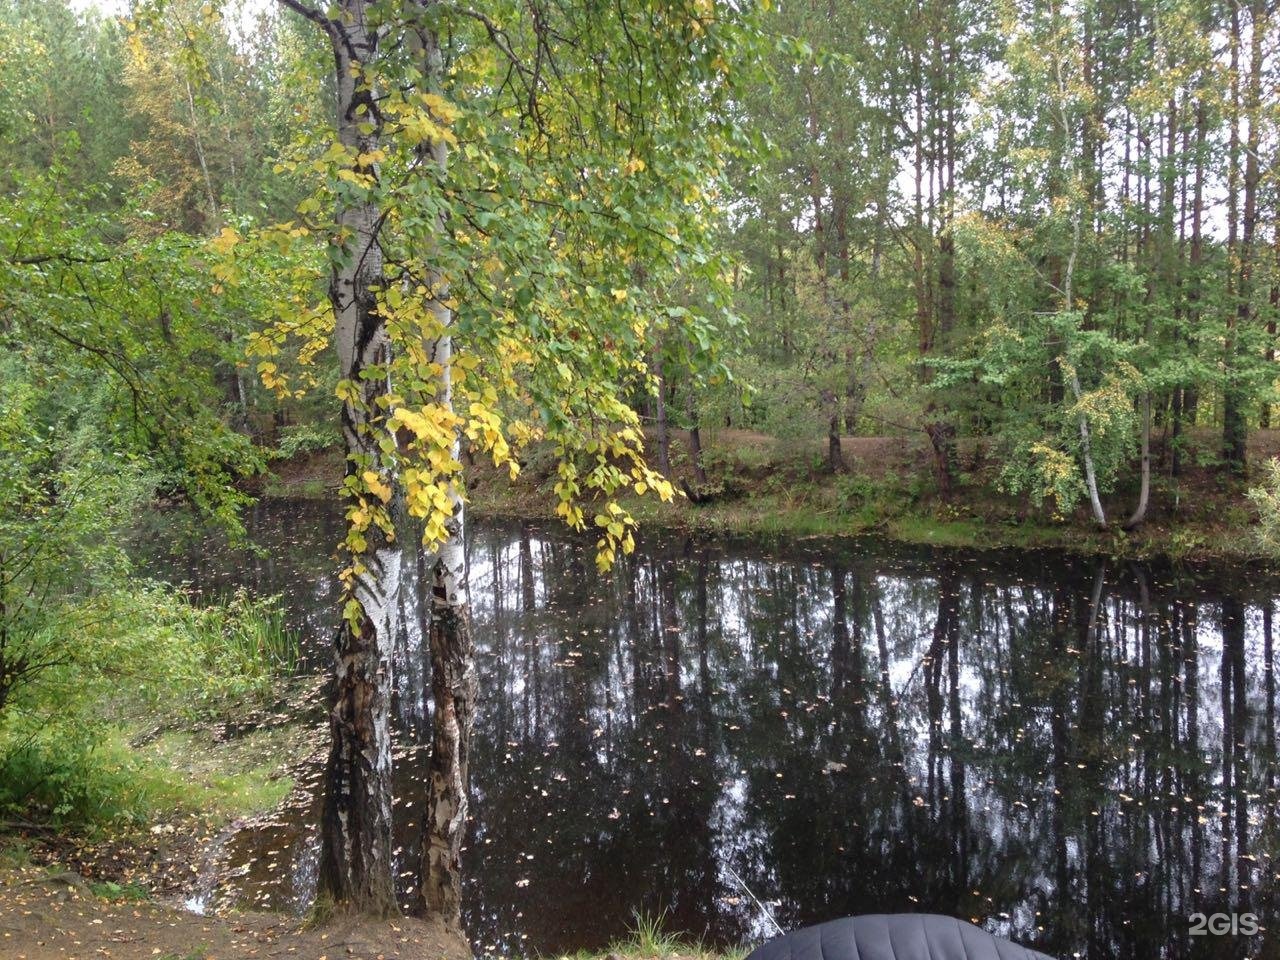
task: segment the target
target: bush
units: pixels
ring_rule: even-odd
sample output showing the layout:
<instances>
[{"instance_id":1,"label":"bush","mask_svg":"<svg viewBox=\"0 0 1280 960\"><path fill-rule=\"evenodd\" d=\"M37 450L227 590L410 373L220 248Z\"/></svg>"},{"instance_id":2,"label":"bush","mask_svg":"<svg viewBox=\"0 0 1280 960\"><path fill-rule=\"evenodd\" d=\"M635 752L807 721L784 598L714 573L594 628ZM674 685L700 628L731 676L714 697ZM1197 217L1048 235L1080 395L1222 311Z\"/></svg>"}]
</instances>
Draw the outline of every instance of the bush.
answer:
<instances>
[{"instance_id":1,"label":"bush","mask_svg":"<svg viewBox=\"0 0 1280 960\"><path fill-rule=\"evenodd\" d=\"M17 376L0 376L0 810L33 810L56 819L91 821L131 815L126 783L138 773L127 749L105 750L120 719L138 715L211 716L245 700L264 696L277 672L293 668L297 644L284 628L278 604L238 594L223 604L199 607L172 589L132 580L123 546L126 526L155 488L145 463L123 455L84 416L51 408L35 385Z\"/></svg>"},{"instance_id":2,"label":"bush","mask_svg":"<svg viewBox=\"0 0 1280 960\"><path fill-rule=\"evenodd\" d=\"M274 456L278 459L287 460L335 448L341 444L341 438L337 431L330 427L311 424L303 424L282 429Z\"/></svg>"},{"instance_id":3,"label":"bush","mask_svg":"<svg viewBox=\"0 0 1280 960\"><path fill-rule=\"evenodd\" d=\"M51 635L41 639L44 648L63 651L58 661L15 688L0 714L0 810L31 812L56 821L85 823L146 817L149 789L145 772L120 739L119 724L146 715L148 724L211 719L266 701L279 675L295 668L297 637L285 628L277 600L256 601L239 592L224 603L198 606L166 586L137 584L78 605L46 628Z\"/></svg>"},{"instance_id":4,"label":"bush","mask_svg":"<svg viewBox=\"0 0 1280 960\"><path fill-rule=\"evenodd\" d=\"M876 494L877 484L868 477L857 474L843 474L837 476L835 483L837 506L841 514L852 514L858 512L871 503Z\"/></svg>"},{"instance_id":5,"label":"bush","mask_svg":"<svg viewBox=\"0 0 1280 960\"><path fill-rule=\"evenodd\" d=\"M1262 484L1249 490L1247 496L1258 512L1259 524L1256 535L1259 547L1267 553L1280 554L1280 459L1272 458L1265 467L1265 475Z\"/></svg>"},{"instance_id":6,"label":"bush","mask_svg":"<svg viewBox=\"0 0 1280 960\"><path fill-rule=\"evenodd\" d=\"M735 499L747 493L752 487L751 477L767 472L773 461L771 452L767 447L748 444L733 446L720 443L713 439L704 446L702 460L709 482L705 494L721 499Z\"/></svg>"}]
</instances>

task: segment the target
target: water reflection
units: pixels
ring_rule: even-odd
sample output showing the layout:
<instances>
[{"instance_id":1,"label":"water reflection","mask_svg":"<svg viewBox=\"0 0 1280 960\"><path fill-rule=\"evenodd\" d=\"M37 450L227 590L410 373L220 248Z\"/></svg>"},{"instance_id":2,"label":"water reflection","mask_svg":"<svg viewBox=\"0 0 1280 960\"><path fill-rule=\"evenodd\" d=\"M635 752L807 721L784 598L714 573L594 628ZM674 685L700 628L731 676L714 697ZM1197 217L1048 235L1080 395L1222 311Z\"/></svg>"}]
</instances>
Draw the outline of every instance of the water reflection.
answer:
<instances>
[{"instance_id":1,"label":"water reflection","mask_svg":"<svg viewBox=\"0 0 1280 960\"><path fill-rule=\"evenodd\" d=\"M472 523L469 562L483 696L472 763L474 795L466 916L473 941L485 951L532 954L601 946L627 928L634 911L665 912L668 927L722 945L768 937L770 924L733 876L739 875L785 928L862 911L931 910L971 918L991 930L1064 957L1113 958L1268 956L1267 938L1191 938L1190 913L1256 912L1266 924L1278 901L1274 584L1045 554L909 552L859 542L774 547L758 542L649 537L609 580L597 578L588 545L548 525ZM339 518L314 504L276 503L257 508L251 533L270 552L257 556L205 543L187 544L167 572L213 592L241 584L284 595L293 621L308 631L320 670L333 617L332 557ZM243 830L228 842L214 899L300 907L314 888L314 770L283 817ZM427 726L421 616L414 566L407 563L395 679L403 889L413 874Z\"/></svg>"}]
</instances>

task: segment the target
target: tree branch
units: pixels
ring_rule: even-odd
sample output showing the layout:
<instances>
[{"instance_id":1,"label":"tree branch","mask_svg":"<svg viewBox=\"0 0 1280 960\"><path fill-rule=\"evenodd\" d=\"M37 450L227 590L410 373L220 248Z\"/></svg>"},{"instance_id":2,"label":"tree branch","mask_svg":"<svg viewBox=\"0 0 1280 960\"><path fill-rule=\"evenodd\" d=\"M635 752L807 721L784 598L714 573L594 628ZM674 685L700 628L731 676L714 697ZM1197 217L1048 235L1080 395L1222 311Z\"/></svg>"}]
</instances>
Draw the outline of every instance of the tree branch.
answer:
<instances>
[{"instance_id":1,"label":"tree branch","mask_svg":"<svg viewBox=\"0 0 1280 960\"><path fill-rule=\"evenodd\" d=\"M319 25L328 31L330 27L330 20L317 9L297 0L279 0L279 2L291 10Z\"/></svg>"}]
</instances>

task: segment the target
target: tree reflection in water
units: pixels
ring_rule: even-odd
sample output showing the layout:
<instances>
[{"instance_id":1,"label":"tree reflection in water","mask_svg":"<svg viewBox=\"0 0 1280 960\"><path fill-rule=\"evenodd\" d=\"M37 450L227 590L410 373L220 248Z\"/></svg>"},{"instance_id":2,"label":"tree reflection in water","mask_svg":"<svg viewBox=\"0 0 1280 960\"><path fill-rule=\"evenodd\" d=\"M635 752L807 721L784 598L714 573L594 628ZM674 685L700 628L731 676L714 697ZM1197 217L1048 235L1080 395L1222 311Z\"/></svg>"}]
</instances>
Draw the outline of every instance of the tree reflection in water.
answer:
<instances>
[{"instance_id":1,"label":"tree reflection in water","mask_svg":"<svg viewBox=\"0 0 1280 960\"><path fill-rule=\"evenodd\" d=\"M1194 912L1275 914L1278 890L1274 585L1242 577L1024 552L967 553L902 549L864 542L812 542L789 546L651 535L606 581L595 574L589 545L552 526L480 521L471 531L470 572L483 695L472 762L474 819L467 853L467 927L480 950L531 954L600 946L625 931L636 910L666 914L666 926L714 944L738 944L769 936L770 926L729 874L732 867L788 928L851 913L926 909L971 919L1002 935L1066 957L1121 958L1262 956L1267 938L1191 938L1187 917ZM275 502L256 510L252 531L271 561L200 543L190 551L185 573L205 590L246 582L260 592L283 592L295 623L305 623L323 665L336 518L314 505ZM281 850L304 862L312 797L300 789L291 810L230 843L220 896L280 906L305 899L306 872L281 869ZM417 591L405 590L397 668L403 850L412 851L427 727Z\"/></svg>"}]
</instances>

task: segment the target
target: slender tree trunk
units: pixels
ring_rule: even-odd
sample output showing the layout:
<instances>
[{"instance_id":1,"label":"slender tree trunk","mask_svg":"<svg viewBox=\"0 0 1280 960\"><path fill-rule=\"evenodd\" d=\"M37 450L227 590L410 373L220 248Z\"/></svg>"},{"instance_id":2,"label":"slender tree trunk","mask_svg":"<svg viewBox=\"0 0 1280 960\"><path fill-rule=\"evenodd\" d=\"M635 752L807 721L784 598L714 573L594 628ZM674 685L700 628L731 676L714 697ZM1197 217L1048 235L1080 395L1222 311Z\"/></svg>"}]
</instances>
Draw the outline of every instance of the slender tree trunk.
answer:
<instances>
[{"instance_id":1,"label":"slender tree trunk","mask_svg":"<svg viewBox=\"0 0 1280 960\"><path fill-rule=\"evenodd\" d=\"M666 382L662 370L662 365L659 348L655 347L652 363L653 374L656 382L656 391L654 395L654 414L656 438L656 450L659 472L668 478L671 474L670 445L666 399Z\"/></svg>"},{"instance_id":2,"label":"slender tree trunk","mask_svg":"<svg viewBox=\"0 0 1280 960\"><path fill-rule=\"evenodd\" d=\"M1142 431L1141 440L1141 473L1139 499L1136 508L1124 526L1126 530L1134 529L1145 521L1149 503L1151 472L1150 440L1152 415L1151 395L1149 391L1143 397Z\"/></svg>"},{"instance_id":3,"label":"slender tree trunk","mask_svg":"<svg viewBox=\"0 0 1280 960\"><path fill-rule=\"evenodd\" d=\"M461 852L466 835L469 800L469 758L477 692L473 641L468 614L462 507L460 502L449 525L450 537L433 558L431 566L431 625L429 643L432 667L433 735L429 771L428 798L423 827L422 873L422 903L429 914L440 917L451 929L462 931L461 906L462 883Z\"/></svg>"},{"instance_id":4,"label":"slender tree trunk","mask_svg":"<svg viewBox=\"0 0 1280 960\"><path fill-rule=\"evenodd\" d=\"M461 932L461 849L465 839L468 808L469 756L477 693L474 647L469 621L465 548L465 504L456 486L449 490L454 512L446 524L447 538L427 560L431 613L429 644L432 669L433 733L428 775L428 793L422 833L422 903L428 913L439 917L450 927ZM452 407L452 389L449 365L452 357L451 312L441 303L447 294L439 293L433 310L438 320L444 320L446 332L434 342L433 360L442 367L440 388L435 401ZM462 441L455 434L451 455L458 460Z\"/></svg>"},{"instance_id":5,"label":"slender tree trunk","mask_svg":"<svg viewBox=\"0 0 1280 960\"><path fill-rule=\"evenodd\" d=\"M1243 184L1243 201L1237 317L1237 336L1241 337L1254 320L1253 297L1259 186L1261 178L1259 159L1263 119L1261 97L1263 56L1262 35L1269 18L1263 0L1254 0L1250 5L1250 66L1245 105L1248 133L1245 145L1245 164ZM1229 461L1233 469L1242 475L1247 472L1247 390L1244 384L1236 383L1232 392L1234 403L1234 416L1228 421L1224 407L1224 439Z\"/></svg>"},{"instance_id":6,"label":"slender tree trunk","mask_svg":"<svg viewBox=\"0 0 1280 960\"><path fill-rule=\"evenodd\" d=\"M194 94L190 80L185 78L184 85L193 146L201 173L206 193L206 199L209 205L209 220L205 231L210 233L219 220L219 207L217 195L213 184L200 131L200 124L195 110Z\"/></svg>"},{"instance_id":7,"label":"slender tree trunk","mask_svg":"<svg viewBox=\"0 0 1280 960\"><path fill-rule=\"evenodd\" d=\"M823 208L823 186L820 172L816 163L810 163L809 180L813 217L813 235L815 263L822 292L824 305L829 303L829 289L827 273L827 251L826 224ZM821 140L821 131L812 89L806 88L806 97L808 104L808 126L810 141L815 147Z\"/></svg>"},{"instance_id":8,"label":"slender tree trunk","mask_svg":"<svg viewBox=\"0 0 1280 960\"><path fill-rule=\"evenodd\" d=\"M362 912L386 915L397 911L392 871L391 762L388 716L391 696L390 670L394 639L393 618L400 581L401 551L373 524L367 533L368 549L358 559L347 595L355 604L344 618L337 637L329 754L321 829L322 844L319 877L320 894ZM358 398L345 400L340 417L350 476L383 462L375 416L380 415L379 400L387 391L386 378L362 376L367 367L387 362L390 347L384 322L377 309L377 293L383 278L383 257L376 237L379 212L372 203L346 205L341 202L335 216L346 238L342 257L335 258L329 292L335 316L335 339L342 378L356 386ZM339 0L341 23L325 22L335 50L338 139L356 155L367 155L377 149L381 127L376 121L360 129L355 120L361 112L376 118L374 90L357 85L353 75L377 56L378 36L368 30L363 0ZM377 168L368 165L358 172L377 177Z\"/></svg>"},{"instance_id":9,"label":"slender tree trunk","mask_svg":"<svg viewBox=\"0 0 1280 960\"><path fill-rule=\"evenodd\" d=\"M914 223L912 276L915 301L919 356L921 361L920 374L922 382L928 382L932 373L927 361L933 341L932 307L929 295L929 287L924 251L926 227L924 213L923 179L924 175L924 164L923 129L925 121L923 98L923 79L918 75L920 70L918 53L914 60L914 67L917 73L914 94L914 106L915 126L913 134L914 152Z\"/></svg>"},{"instance_id":10,"label":"slender tree trunk","mask_svg":"<svg viewBox=\"0 0 1280 960\"><path fill-rule=\"evenodd\" d=\"M1249 148L1246 153L1243 181L1243 210L1239 201L1241 178L1241 138L1240 51L1241 41L1240 4L1232 3L1231 12L1230 58L1231 62L1231 95L1229 153L1228 204L1229 209L1228 270L1235 272L1235 307L1230 308L1224 358L1222 454L1230 469L1237 474L1244 474L1247 443L1247 426L1240 367L1240 337L1251 316L1250 293L1250 272L1256 198L1257 173L1256 146L1257 120L1255 83L1260 83L1260 53L1255 49L1247 95L1249 102L1246 108L1250 121ZM1254 47L1261 40L1254 23Z\"/></svg>"},{"instance_id":11,"label":"slender tree trunk","mask_svg":"<svg viewBox=\"0 0 1280 960\"><path fill-rule=\"evenodd\" d=\"M849 297L850 265L850 245L848 233L848 214L849 200L842 195L837 205L836 232L841 285L837 299L840 322L839 337L845 342L844 361L848 377L842 413L845 431L852 435L856 432L865 380L856 360L860 353L870 355L874 348L873 324L867 324L861 332L862 351L855 346L856 335L852 327Z\"/></svg>"},{"instance_id":12,"label":"slender tree trunk","mask_svg":"<svg viewBox=\"0 0 1280 960\"><path fill-rule=\"evenodd\" d=\"M428 773L428 793L422 833L421 901L427 913L438 917L450 928L461 933L461 850L465 840L469 797L469 756L478 688L472 635L469 622L465 544L465 503L455 482L449 490L453 513L446 525L447 536L428 561L431 614L429 645L432 666L433 734ZM446 277L434 270L427 277L431 298L430 309L438 333L429 353L439 371L435 402L452 411L453 312L447 305L449 294ZM420 35L428 83L436 87L443 73L443 60L435 33L425 30ZM425 144L426 158L443 174L449 161L448 143L441 139ZM455 430L450 456L459 461L462 436ZM439 231L449 229L442 219L436 224Z\"/></svg>"},{"instance_id":13,"label":"slender tree trunk","mask_svg":"<svg viewBox=\"0 0 1280 960\"><path fill-rule=\"evenodd\" d=\"M938 319L934 347L945 355L948 351L956 320L956 304L957 286L954 225L955 128L957 123L950 80L940 78L938 82L946 85L939 98L945 97L946 103L936 106L937 117L934 124L939 136L938 178L939 182L938 203ZM945 55L937 53L942 77L951 78L956 70L956 57L955 44L950 44Z\"/></svg>"},{"instance_id":14,"label":"slender tree trunk","mask_svg":"<svg viewBox=\"0 0 1280 960\"><path fill-rule=\"evenodd\" d=\"M955 243L953 225L955 145L954 140L955 118L950 87L942 88L944 75L949 77L954 69L954 45L949 48L944 60L939 37L935 35L934 55L935 65L935 83L939 86L934 105L935 152L938 186L936 207L938 223L937 243L938 271L937 320L930 346L931 352L944 355L949 351L956 318L956 288ZM934 393L927 404L925 430L931 442L940 497L945 503L952 498L954 484L955 424L949 421L945 395ZM941 102L944 96L947 102L945 108Z\"/></svg>"},{"instance_id":15,"label":"slender tree trunk","mask_svg":"<svg viewBox=\"0 0 1280 960\"><path fill-rule=\"evenodd\" d=\"M1177 307L1177 282L1174 212L1175 192L1175 178L1173 158L1176 147L1177 116L1176 101L1168 101L1164 162L1160 174L1159 237L1155 252L1156 261L1151 275L1161 281ZM1137 505L1124 525L1124 529L1133 530L1145 521L1149 506L1151 482L1152 393L1149 385L1142 396L1142 420L1140 450L1140 489ZM1152 304L1155 294L1154 279L1148 286L1143 339L1146 350L1154 350L1153 335ZM1175 417L1180 415L1180 405L1175 399ZM1175 433L1179 427L1175 419Z\"/></svg>"},{"instance_id":16,"label":"slender tree trunk","mask_svg":"<svg viewBox=\"0 0 1280 960\"><path fill-rule=\"evenodd\" d=\"M1107 519L1100 498L1092 452L1090 429L1087 414L1082 412L1078 414L1078 429L1081 440L1081 453L1084 469L1086 487L1094 520L1104 530L1107 526ZM1079 404L1083 395L1078 373L1073 368L1069 380L1076 403Z\"/></svg>"},{"instance_id":17,"label":"slender tree trunk","mask_svg":"<svg viewBox=\"0 0 1280 960\"><path fill-rule=\"evenodd\" d=\"M1092 451L1091 433L1087 413L1081 409L1077 415L1078 430L1081 440L1081 454L1084 470L1086 487L1094 520L1104 530L1107 526L1107 519L1100 497ZM1064 309L1072 310L1073 281L1080 240L1080 216L1077 212L1073 225L1073 240L1064 279ZM1076 366L1071 364L1069 382L1075 402L1079 405L1084 395Z\"/></svg>"},{"instance_id":18,"label":"slender tree trunk","mask_svg":"<svg viewBox=\"0 0 1280 960\"><path fill-rule=\"evenodd\" d=\"M1207 109L1201 93L1196 102L1195 150L1191 234L1189 261L1191 274L1189 296L1189 327L1193 331L1199 327L1201 319L1201 302L1203 286L1203 221L1205 178L1205 154L1207 147ZM1198 411L1198 389L1194 383L1185 390L1183 408L1188 427L1195 427Z\"/></svg>"},{"instance_id":19,"label":"slender tree trunk","mask_svg":"<svg viewBox=\"0 0 1280 960\"><path fill-rule=\"evenodd\" d=\"M940 497L944 502L950 500L954 489L954 479L953 470L955 443L955 427L943 421L931 421L925 424L925 431L930 440Z\"/></svg>"},{"instance_id":20,"label":"slender tree trunk","mask_svg":"<svg viewBox=\"0 0 1280 960\"><path fill-rule=\"evenodd\" d=\"M691 460L696 482L700 488L707 488L708 480L703 461L702 445L700 433L700 424L694 388L691 384L688 390L686 408L689 419L689 443Z\"/></svg>"},{"instance_id":21,"label":"slender tree trunk","mask_svg":"<svg viewBox=\"0 0 1280 960\"><path fill-rule=\"evenodd\" d=\"M856 347L850 346L845 353L845 364L848 378L845 392L843 416L845 433L856 436L858 429L858 422L865 394L864 364L857 363L858 351ZM863 348L869 351L870 331L866 330L863 337L869 344Z\"/></svg>"},{"instance_id":22,"label":"slender tree trunk","mask_svg":"<svg viewBox=\"0 0 1280 960\"><path fill-rule=\"evenodd\" d=\"M1085 483L1094 520L1100 528L1107 528L1107 519L1100 498L1092 449L1091 432L1087 413L1081 406L1083 391L1076 364L1071 363L1068 380L1077 409L1077 423L1081 444L1081 456L1085 477ZM1063 69L1063 52L1059 51L1054 60L1058 120L1063 142L1064 162L1071 171L1074 167L1073 152L1076 128L1068 115L1067 104L1071 95ZM1082 212L1077 205L1073 215L1071 244L1064 272L1062 288L1062 310L1074 313L1074 277L1081 249Z\"/></svg>"},{"instance_id":23,"label":"slender tree trunk","mask_svg":"<svg viewBox=\"0 0 1280 960\"><path fill-rule=\"evenodd\" d=\"M828 468L834 473L839 473L845 471L840 432L841 418L838 400L835 390L825 389L821 393L821 400L828 427L827 432L828 447L827 458Z\"/></svg>"},{"instance_id":24,"label":"slender tree trunk","mask_svg":"<svg viewBox=\"0 0 1280 960\"><path fill-rule=\"evenodd\" d=\"M1191 130L1184 121L1181 126L1181 147L1182 161L1178 165L1178 185L1177 242L1175 264L1177 279L1177 291L1175 299L1175 342L1179 344L1188 338L1187 316L1190 305L1187 252L1188 233L1189 167L1186 159L1190 154ZM1183 424L1186 413L1186 399L1190 377L1174 386L1171 399L1171 437L1168 447L1170 476L1176 477L1180 475L1183 438ZM1161 466L1164 463L1162 450Z\"/></svg>"}]
</instances>

